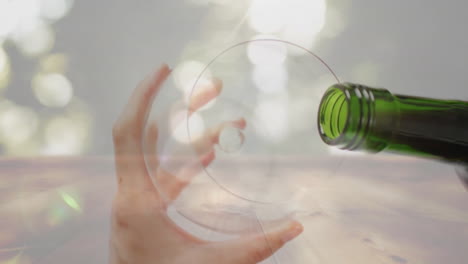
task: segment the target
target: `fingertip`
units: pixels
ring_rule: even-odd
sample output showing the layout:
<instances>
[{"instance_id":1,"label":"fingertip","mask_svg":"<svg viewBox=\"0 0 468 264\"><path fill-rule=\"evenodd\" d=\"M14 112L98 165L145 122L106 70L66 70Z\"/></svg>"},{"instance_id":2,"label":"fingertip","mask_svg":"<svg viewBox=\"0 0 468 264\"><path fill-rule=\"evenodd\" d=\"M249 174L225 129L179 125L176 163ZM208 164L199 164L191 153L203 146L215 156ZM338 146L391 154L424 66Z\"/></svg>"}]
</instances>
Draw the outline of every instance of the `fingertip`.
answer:
<instances>
[{"instance_id":1,"label":"fingertip","mask_svg":"<svg viewBox=\"0 0 468 264\"><path fill-rule=\"evenodd\" d=\"M167 78L171 72L172 71L167 64L163 64L154 70L152 74L149 74L149 75L146 80L146 84L147 90L145 94L145 97L152 98L156 95L160 88Z\"/></svg>"},{"instance_id":2,"label":"fingertip","mask_svg":"<svg viewBox=\"0 0 468 264\"><path fill-rule=\"evenodd\" d=\"M244 129L246 127L247 123L248 122L244 119L246 118L241 117L243 118L241 118L237 121L239 125L239 128Z\"/></svg>"},{"instance_id":3,"label":"fingertip","mask_svg":"<svg viewBox=\"0 0 468 264\"><path fill-rule=\"evenodd\" d=\"M164 63L160 66L160 70L163 70L167 72L172 72L172 69L168 64Z\"/></svg>"},{"instance_id":4,"label":"fingertip","mask_svg":"<svg viewBox=\"0 0 468 264\"><path fill-rule=\"evenodd\" d=\"M289 242L290 241L298 236L303 232L304 228L302 224L295 220L291 222L286 229L282 230L281 234L280 236L283 243Z\"/></svg>"},{"instance_id":5,"label":"fingertip","mask_svg":"<svg viewBox=\"0 0 468 264\"><path fill-rule=\"evenodd\" d=\"M207 83L200 87L200 89L193 94L189 99L189 108L191 113L195 112L196 111L211 101L219 95L221 91L221 85L215 81L213 80L209 82L211 83Z\"/></svg>"},{"instance_id":6,"label":"fingertip","mask_svg":"<svg viewBox=\"0 0 468 264\"><path fill-rule=\"evenodd\" d=\"M221 93L223 85L222 86L222 81L219 79L215 78L211 80L211 85L207 85L205 92L211 93L209 100L211 100L215 98Z\"/></svg>"},{"instance_id":7,"label":"fingertip","mask_svg":"<svg viewBox=\"0 0 468 264\"><path fill-rule=\"evenodd\" d=\"M236 120L231 121L230 124L232 126L239 129L245 129L245 128L247 124L247 122L244 117L242 117Z\"/></svg>"},{"instance_id":8,"label":"fingertip","mask_svg":"<svg viewBox=\"0 0 468 264\"><path fill-rule=\"evenodd\" d=\"M219 92L221 91L223 87L223 83L221 79L217 78L213 78L212 81L214 89L215 89Z\"/></svg>"},{"instance_id":9,"label":"fingertip","mask_svg":"<svg viewBox=\"0 0 468 264\"><path fill-rule=\"evenodd\" d=\"M153 80L156 82L160 82L167 78L167 77L172 71L172 70L168 65L164 63L155 70L154 71L153 76Z\"/></svg>"}]
</instances>

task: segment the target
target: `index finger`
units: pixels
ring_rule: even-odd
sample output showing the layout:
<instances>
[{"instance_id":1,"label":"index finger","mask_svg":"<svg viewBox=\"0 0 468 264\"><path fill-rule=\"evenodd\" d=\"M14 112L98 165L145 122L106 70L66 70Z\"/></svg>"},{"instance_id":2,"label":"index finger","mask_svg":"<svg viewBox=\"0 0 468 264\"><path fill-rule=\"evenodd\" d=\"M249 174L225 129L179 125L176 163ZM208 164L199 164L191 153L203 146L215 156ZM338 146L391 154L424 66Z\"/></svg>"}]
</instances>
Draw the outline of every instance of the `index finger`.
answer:
<instances>
[{"instance_id":1,"label":"index finger","mask_svg":"<svg viewBox=\"0 0 468 264\"><path fill-rule=\"evenodd\" d=\"M189 99L189 114L191 114L198 110L211 101L219 95L222 89L223 84L221 80L215 78L208 83L203 85L201 85L201 89L193 93Z\"/></svg>"},{"instance_id":2,"label":"index finger","mask_svg":"<svg viewBox=\"0 0 468 264\"><path fill-rule=\"evenodd\" d=\"M171 71L165 63L156 73L149 76L134 90L117 123L127 126L132 126L131 128L134 132L138 132L138 139L141 139L143 134L143 130L146 124L147 117L151 108L155 96L159 91L163 82L166 80Z\"/></svg>"},{"instance_id":3,"label":"index finger","mask_svg":"<svg viewBox=\"0 0 468 264\"><path fill-rule=\"evenodd\" d=\"M113 134L115 151L116 165L116 170L119 186L124 185L128 187L150 187L151 180L148 175L144 160L142 142L147 119L154 98L163 83L171 71L167 65L163 65L157 72L148 77L136 88L118 120L114 125Z\"/></svg>"}]
</instances>

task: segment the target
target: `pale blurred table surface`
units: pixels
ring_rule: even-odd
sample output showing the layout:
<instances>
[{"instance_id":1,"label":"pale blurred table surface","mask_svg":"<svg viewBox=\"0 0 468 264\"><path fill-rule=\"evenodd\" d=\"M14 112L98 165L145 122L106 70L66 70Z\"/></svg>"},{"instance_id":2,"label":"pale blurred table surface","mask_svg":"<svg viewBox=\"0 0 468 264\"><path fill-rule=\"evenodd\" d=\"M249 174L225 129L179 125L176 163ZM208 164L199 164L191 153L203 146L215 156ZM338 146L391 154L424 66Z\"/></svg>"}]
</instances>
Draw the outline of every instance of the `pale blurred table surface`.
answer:
<instances>
[{"instance_id":1,"label":"pale blurred table surface","mask_svg":"<svg viewBox=\"0 0 468 264\"><path fill-rule=\"evenodd\" d=\"M299 217L305 228L304 234L281 250L276 256L264 263L446 263L450 264L467 263L468 255L468 193L460 182L451 166L415 159L359 156L346 158L336 174L322 181L312 177L321 171L320 164L296 159L293 167L304 175L304 181L310 180L311 189L305 195L313 210ZM47 158L3 158L0 162L0 263L106 263L107 257L110 206L116 187L114 179L114 166L112 157L51 157Z\"/></svg>"}]
</instances>

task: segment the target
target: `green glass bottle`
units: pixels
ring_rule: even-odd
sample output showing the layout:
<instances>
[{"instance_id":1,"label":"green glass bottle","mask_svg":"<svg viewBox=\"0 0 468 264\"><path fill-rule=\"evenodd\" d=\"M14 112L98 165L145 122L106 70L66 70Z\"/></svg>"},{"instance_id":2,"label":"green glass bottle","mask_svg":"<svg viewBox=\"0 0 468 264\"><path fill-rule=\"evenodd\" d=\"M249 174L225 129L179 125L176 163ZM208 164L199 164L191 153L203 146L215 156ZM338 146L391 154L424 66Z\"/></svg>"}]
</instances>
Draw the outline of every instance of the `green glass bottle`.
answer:
<instances>
[{"instance_id":1,"label":"green glass bottle","mask_svg":"<svg viewBox=\"0 0 468 264\"><path fill-rule=\"evenodd\" d=\"M455 163L468 164L468 102L449 100L443 100L392 94L387 90L368 87L356 84L345 83L332 85L326 92L321 101L319 108L318 121L319 133L322 139L326 144L348 150L361 150L371 152L387 151L416 156L434 158Z\"/></svg>"}]
</instances>

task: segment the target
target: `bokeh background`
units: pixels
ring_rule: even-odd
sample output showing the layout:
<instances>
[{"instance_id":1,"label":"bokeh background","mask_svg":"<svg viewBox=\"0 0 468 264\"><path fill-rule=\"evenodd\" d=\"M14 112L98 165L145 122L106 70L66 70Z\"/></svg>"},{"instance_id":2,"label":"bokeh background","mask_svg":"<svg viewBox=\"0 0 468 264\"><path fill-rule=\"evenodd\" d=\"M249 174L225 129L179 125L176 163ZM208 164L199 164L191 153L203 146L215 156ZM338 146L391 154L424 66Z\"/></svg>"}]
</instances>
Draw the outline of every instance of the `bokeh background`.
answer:
<instances>
[{"instance_id":1,"label":"bokeh background","mask_svg":"<svg viewBox=\"0 0 468 264\"><path fill-rule=\"evenodd\" d=\"M466 67L468 39L466 32L468 4L462 1L442 1L282 0L221 0L143 1L0 0L0 150L2 154L0 186L0 264L76 262L103 263L106 257L107 218L111 196L114 189L111 155L112 151L111 128L132 90L143 77L165 61L175 70L160 101L167 102L185 97L194 80L210 59L225 48L241 41L264 37L288 40L313 51L328 63L341 80L388 88L395 93L443 98L468 99L468 76ZM307 216L319 220L304 239L324 235L315 245L305 243L288 250L299 249L305 254L284 253L282 263L343 263L337 255L349 256L359 251L361 263L446 263L462 263L467 258L468 238L466 197L450 166L429 161L389 159L382 155L378 158L356 157L360 162L344 164L350 173L363 175L358 184L348 180L333 182L334 192L348 195L328 199L320 212ZM368 221L373 237L348 235L348 225ZM352 210L357 207L380 211L367 217ZM375 163L364 172L357 164L366 164L370 159ZM409 239L386 243L406 235ZM338 243L330 238L330 234L340 238ZM377 192L378 186L385 186L385 191ZM388 223L388 213L396 220ZM373 174L381 174L381 179L373 178ZM74 251L86 252L78 257ZM304 89L310 89L309 83L304 83ZM367 234L367 227L359 230Z\"/></svg>"},{"instance_id":2,"label":"bokeh background","mask_svg":"<svg viewBox=\"0 0 468 264\"><path fill-rule=\"evenodd\" d=\"M291 1L243 0L239 1L213 0L111 2L103 1L96 2L64 0L2 0L0 4L0 85L2 94L0 124L3 155L108 154L113 150L109 134L112 124L135 85L149 72L163 62L183 72L174 76L175 86L183 86L198 74L206 63L221 50L238 42L264 36L288 40L312 50L326 61L342 80L389 88L393 92L447 98L467 98L465 85L467 81L466 68L468 39L463 33L466 19L463 13L466 7L462 2L414 1L373 1L297 0ZM175 96L182 96L183 88L173 90Z\"/></svg>"}]
</instances>

